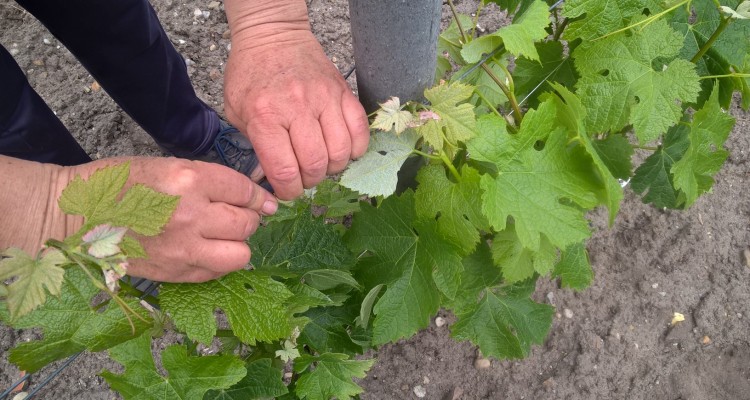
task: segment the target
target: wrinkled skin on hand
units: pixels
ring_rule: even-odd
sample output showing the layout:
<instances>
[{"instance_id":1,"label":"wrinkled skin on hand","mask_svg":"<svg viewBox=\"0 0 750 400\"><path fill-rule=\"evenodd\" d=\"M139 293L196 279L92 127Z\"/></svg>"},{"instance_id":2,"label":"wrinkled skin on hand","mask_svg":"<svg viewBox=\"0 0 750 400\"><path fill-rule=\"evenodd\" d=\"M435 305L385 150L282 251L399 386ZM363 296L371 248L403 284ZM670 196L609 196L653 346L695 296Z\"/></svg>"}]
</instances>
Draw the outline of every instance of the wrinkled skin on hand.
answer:
<instances>
[{"instance_id":1,"label":"wrinkled skin on hand","mask_svg":"<svg viewBox=\"0 0 750 400\"><path fill-rule=\"evenodd\" d=\"M153 237L138 237L148 255L147 259L131 259L127 274L164 282L201 282L217 278L230 272L244 268L249 262L251 254L245 240L257 230L261 216L276 212L277 204L275 197L243 175L229 168L215 164L172 158L155 158L137 157L131 159L131 169L128 185L140 183L162 193L180 196L178 206L161 234ZM84 177L103 166L97 162L73 168L85 168ZM110 159L104 160L106 164L124 160Z\"/></svg>"},{"instance_id":2,"label":"wrinkled skin on hand","mask_svg":"<svg viewBox=\"0 0 750 400\"><path fill-rule=\"evenodd\" d=\"M369 131L367 117L363 108L331 61L327 59L321 47L309 29L289 29L264 33L261 41L254 37L236 37L233 32L232 47L225 75L225 111L230 122L248 135L257 153L264 172L279 198L289 200L301 195L304 188L313 187L327 175L343 171L349 161L364 155L369 141Z\"/></svg>"}]
</instances>

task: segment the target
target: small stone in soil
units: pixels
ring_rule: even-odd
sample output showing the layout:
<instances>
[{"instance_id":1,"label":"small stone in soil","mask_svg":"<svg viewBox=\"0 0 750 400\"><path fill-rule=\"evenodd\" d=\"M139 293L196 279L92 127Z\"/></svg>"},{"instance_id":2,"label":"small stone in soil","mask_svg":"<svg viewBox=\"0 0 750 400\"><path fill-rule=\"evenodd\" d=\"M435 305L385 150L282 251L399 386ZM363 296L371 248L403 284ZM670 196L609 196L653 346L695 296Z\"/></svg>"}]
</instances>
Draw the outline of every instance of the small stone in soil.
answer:
<instances>
[{"instance_id":1,"label":"small stone in soil","mask_svg":"<svg viewBox=\"0 0 750 400\"><path fill-rule=\"evenodd\" d=\"M209 51L213 51L218 47L215 44L211 44L209 47Z\"/></svg>"},{"instance_id":2,"label":"small stone in soil","mask_svg":"<svg viewBox=\"0 0 750 400\"><path fill-rule=\"evenodd\" d=\"M16 48L11 48L9 51L12 56L14 56L18 54L19 54L19 50Z\"/></svg>"},{"instance_id":3,"label":"small stone in soil","mask_svg":"<svg viewBox=\"0 0 750 400\"><path fill-rule=\"evenodd\" d=\"M750 248L746 248L743 253L744 253L745 265L748 267L750 267Z\"/></svg>"},{"instance_id":4,"label":"small stone in soil","mask_svg":"<svg viewBox=\"0 0 750 400\"><path fill-rule=\"evenodd\" d=\"M490 368L491 364L491 360L484 358L479 358L477 359L476 359L474 364L475 368L481 370Z\"/></svg>"},{"instance_id":5,"label":"small stone in soil","mask_svg":"<svg viewBox=\"0 0 750 400\"><path fill-rule=\"evenodd\" d=\"M546 296L547 299L549 304L554 306L555 304L555 297L553 292L548 292Z\"/></svg>"},{"instance_id":6,"label":"small stone in soil","mask_svg":"<svg viewBox=\"0 0 750 400\"><path fill-rule=\"evenodd\" d=\"M50 39L46 38L43 38L43 43L47 45L50 45L51 43Z\"/></svg>"},{"instance_id":7,"label":"small stone in soil","mask_svg":"<svg viewBox=\"0 0 750 400\"><path fill-rule=\"evenodd\" d=\"M430 381L429 377L426 376L423 378L423 382L425 385L430 383Z\"/></svg>"},{"instance_id":8,"label":"small stone in soil","mask_svg":"<svg viewBox=\"0 0 750 400\"><path fill-rule=\"evenodd\" d=\"M207 7L210 9L218 9L221 3L218 1L213 1L209 3Z\"/></svg>"},{"instance_id":9,"label":"small stone in soil","mask_svg":"<svg viewBox=\"0 0 750 400\"><path fill-rule=\"evenodd\" d=\"M459 387L455 387L453 390L452 395L450 399L453 400L459 400L463 394L464 393L463 389Z\"/></svg>"},{"instance_id":10,"label":"small stone in soil","mask_svg":"<svg viewBox=\"0 0 750 400\"><path fill-rule=\"evenodd\" d=\"M195 8L193 13L195 17L201 17L203 14L202 10L198 9L200 8Z\"/></svg>"},{"instance_id":11,"label":"small stone in soil","mask_svg":"<svg viewBox=\"0 0 750 400\"><path fill-rule=\"evenodd\" d=\"M563 314L566 318L571 319L573 318L574 314L572 310L566 308L565 310L564 308Z\"/></svg>"},{"instance_id":12,"label":"small stone in soil","mask_svg":"<svg viewBox=\"0 0 750 400\"><path fill-rule=\"evenodd\" d=\"M435 319L435 323L437 327L441 327L445 325L446 324L446 320L442 317L436 317Z\"/></svg>"},{"instance_id":13,"label":"small stone in soil","mask_svg":"<svg viewBox=\"0 0 750 400\"><path fill-rule=\"evenodd\" d=\"M415 386L413 390L414 394L419 398L424 398L426 395L426 389L420 385L416 386Z\"/></svg>"},{"instance_id":14,"label":"small stone in soil","mask_svg":"<svg viewBox=\"0 0 750 400\"><path fill-rule=\"evenodd\" d=\"M231 35L229 28L222 33L222 38L225 39L230 39Z\"/></svg>"},{"instance_id":15,"label":"small stone in soil","mask_svg":"<svg viewBox=\"0 0 750 400\"><path fill-rule=\"evenodd\" d=\"M546 380L543 383L544 388L548 391L553 390L556 385L555 379L551 377Z\"/></svg>"},{"instance_id":16,"label":"small stone in soil","mask_svg":"<svg viewBox=\"0 0 750 400\"><path fill-rule=\"evenodd\" d=\"M209 77L214 80L217 80L221 78L222 77L221 73L218 69L214 68L209 71Z\"/></svg>"},{"instance_id":17,"label":"small stone in soil","mask_svg":"<svg viewBox=\"0 0 750 400\"><path fill-rule=\"evenodd\" d=\"M702 343L703 345L707 345L711 343L712 341L710 337L706 335L702 339Z\"/></svg>"}]
</instances>

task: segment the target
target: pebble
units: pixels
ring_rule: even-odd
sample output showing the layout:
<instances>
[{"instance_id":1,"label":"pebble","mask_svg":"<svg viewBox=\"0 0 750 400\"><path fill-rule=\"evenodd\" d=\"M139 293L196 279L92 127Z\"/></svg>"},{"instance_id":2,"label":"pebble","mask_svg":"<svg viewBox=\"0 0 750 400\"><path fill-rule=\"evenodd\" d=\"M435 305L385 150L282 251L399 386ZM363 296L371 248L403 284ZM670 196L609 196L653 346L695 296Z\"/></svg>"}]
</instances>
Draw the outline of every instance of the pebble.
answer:
<instances>
[{"instance_id":1,"label":"pebble","mask_svg":"<svg viewBox=\"0 0 750 400\"><path fill-rule=\"evenodd\" d=\"M231 43L230 43L228 45L227 43L226 49L227 47L227 51L231 51Z\"/></svg>"},{"instance_id":2,"label":"pebble","mask_svg":"<svg viewBox=\"0 0 750 400\"><path fill-rule=\"evenodd\" d=\"M100 83L99 85L97 81L94 81L91 85L91 90L95 92L96 92L102 89L101 88Z\"/></svg>"},{"instance_id":3,"label":"pebble","mask_svg":"<svg viewBox=\"0 0 750 400\"><path fill-rule=\"evenodd\" d=\"M195 8L193 13L194 17L199 17L203 16L203 11L198 8Z\"/></svg>"},{"instance_id":4,"label":"pebble","mask_svg":"<svg viewBox=\"0 0 750 400\"><path fill-rule=\"evenodd\" d=\"M178 42L180 45L184 45L186 42L185 40L181 39L179 39Z\"/></svg>"},{"instance_id":5,"label":"pebble","mask_svg":"<svg viewBox=\"0 0 750 400\"><path fill-rule=\"evenodd\" d=\"M703 337L701 342L702 342L703 345L709 345L712 341L710 337L706 335L706 336Z\"/></svg>"},{"instance_id":6,"label":"pebble","mask_svg":"<svg viewBox=\"0 0 750 400\"><path fill-rule=\"evenodd\" d=\"M650 286L654 289L657 289L659 286L659 284L657 283L655 283Z\"/></svg>"},{"instance_id":7,"label":"pebble","mask_svg":"<svg viewBox=\"0 0 750 400\"><path fill-rule=\"evenodd\" d=\"M43 43L47 45L50 45L51 44L51 40L47 38L43 38Z\"/></svg>"},{"instance_id":8,"label":"pebble","mask_svg":"<svg viewBox=\"0 0 750 400\"><path fill-rule=\"evenodd\" d=\"M334 64L338 62L338 61L337 57L333 56L331 60Z\"/></svg>"},{"instance_id":9,"label":"pebble","mask_svg":"<svg viewBox=\"0 0 750 400\"><path fill-rule=\"evenodd\" d=\"M231 31L228 29L222 33L222 38L225 39L230 39L231 35Z\"/></svg>"},{"instance_id":10,"label":"pebble","mask_svg":"<svg viewBox=\"0 0 750 400\"><path fill-rule=\"evenodd\" d=\"M423 378L423 382L425 385L430 383L430 381L429 377L426 376Z\"/></svg>"},{"instance_id":11,"label":"pebble","mask_svg":"<svg viewBox=\"0 0 750 400\"><path fill-rule=\"evenodd\" d=\"M204 11L203 10L202 15L204 19L208 19L210 16L211 12L209 11Z\"/></svg>"},{"instance_id":12,"label":"pebble","mask_svg":"<svg viewBox=\"0 0 750 400\"><path fill-rule=\"evenodd\" d=\"M552 390L555 388L556 384L555 379L551 377L549 378L542 383L543 387L548 391Z\"/></svg>"},{"instance_id":13,"label":"pebble","mask_svg":"<svg viewBox=\"0 0 750 400\"><path fill-rule=\"evenodd\" d=\"M19 52L20 51L16 48L11 48L9 51L9 53L13 56L17 55Z\"/></svg>"},{"instance_id":14,"label":"pebble","mask_svg":"<svg viewBox=\"0 0 750 400\"><path fill-rule=\"evenodd\" d=\"M450 399L453 400L459 400L463 394L464 392L462 388L460 387L455 387L453 390L452 395Z\"/></svg>"},{"instance_id":15,"label":"pebble","mask_svg":"<svg viewBox=\"0 0 750 400\"><path fill-rule=\"evenodd\" d=\"M210 9L218 9L221 3L218 1L213 1L209 3L207 7Z\"/></svg>"},{"instance_id":16,"label":"pebble","mask_svg":"<svg viewBox=\"0 0 750 400\"><path fill-rule=\"evenodd\" d=\"M745 264L748 267L750 267L750 248L746 248L743 253L744 254Z\"/></svg>"},{"instance_id":17,"label":"pebble","mask_svg":"<svg viewBox=\"0 0 750 400\"><path fill-rule=\"evenodd\" d=\"M184 58L186 59L184 60L186 65L187 66L189 67L195 64L195 62L188 58Z\"/></svg>"},{"instance_id":18,"label":"pebble","mask_svg":"<svg viewBox=\"0 0 750 400\"><path fill-rule=\"evenodd\" d=\"M548 292L546 295L546 297L548 301L549 304L554 306L555 304L555 296L553 292Z\"/></svg>"},{"instance_id":19,"label":"pebble","mask_svg":"<svg viewBox=\"0 0 750 400\"><path fill-rule=\"evenodd\" d=\"M571 319L573 318L574 314L572 310L566 308L566 309L563 310L563 314L566 318Z\"/></svg>"},{"instance_id":20,"label":"pebble","mask_svg":"<svg viewBox=\"0 0 750 400\"><path fill-rule=\"evenodd\" d=\"M215 44L211 44L209 47L209 51L213 51L218 47Z\"/></svg>"},{"instance_id":21,"label":"pebble","mask_svg":"<svg viewBox=\"0 0 750 400\"><path fill-rule=\"evenodd\" d=\"M288 372L284 373L284 379L289 379L293 377L293 373L292 372Z\"/></svg>"},{"instance_id":22,"label":"pebble","mask_svg":"<svg viewBox=\"0 0 750 400\"><path fill-rule=\"evenodd\" d=\"M666 292L659 292L659 294L660 296L664 297L666 296Z\"/></svg>"},{"instance_id":23,"label":"pebble","mask_svg":"<svg viewBox=\"0 0 750 400\"><path fill-rule=\"evenodd\" d=\"M221 78L222 76L221 72L218 69L214 68L209 71L209 77L214 80L217 80Z\"/></svg>"},{"instance_id":24,"label":"pebble","mask_svg":"<svg viewBox=\"0 0 750 400\"><path fill-rule=\"evenodd\" d=\"M441 327L445 325L446 324L446 320L442 317L436 317L435 319L435 323L437 327Z\"/></svg>"},{"instance_id":25,"label":"pebble","mask_svg":"<svg viewBox=\"0 0 750 400\"><path fill-rule=\"evenodd\" d=\"M490 368L491 364L491 360L484 358L477 358L474 364L475 368L481 370Z\"/></svg>"},{"instance_id":26,"label":"pebble","mask_svg":"<svg viewBox=\"0 0 750 400\"><path fill-rule=\"evenodd\" d=\"M45 65L44 61L40 59L36 59L32 61L32 64L36 66L41 66Z\"/></svg>"},{"instance_id":27,"label":"pebble","mask_svg":"<svg viewBox=\"0 0 750 400\"><path fill-rule=\"evenodd\" d=\"M426 390L423 386L419 385L417 387L416 385L413 389L414 394L419 398L424 398L426 395Z\"/></svg>"}]
</instances>

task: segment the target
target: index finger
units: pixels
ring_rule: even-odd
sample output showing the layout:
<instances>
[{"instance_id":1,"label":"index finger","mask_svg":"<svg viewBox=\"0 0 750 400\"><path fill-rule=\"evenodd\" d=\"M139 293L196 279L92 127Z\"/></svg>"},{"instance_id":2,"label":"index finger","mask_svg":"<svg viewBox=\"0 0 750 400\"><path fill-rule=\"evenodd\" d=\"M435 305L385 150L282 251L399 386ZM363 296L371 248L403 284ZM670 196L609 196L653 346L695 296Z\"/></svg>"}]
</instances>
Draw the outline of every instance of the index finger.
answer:
<instances>
[{"instance_id":1,"label":"index finger","mask_svg":"<svg viewBox=\"0 0 750 400\"><path fill-rule=\"evenodd\" d=\"M199 180L201 187L205 188L205 192L211 202L221 202L240 207L245 207L267 215L273 214L276 210L277 206L277 199L270 193L255 183L246 176L230 168L217 164L200 162L204 172Z\"/></svg>"}]
</instances>

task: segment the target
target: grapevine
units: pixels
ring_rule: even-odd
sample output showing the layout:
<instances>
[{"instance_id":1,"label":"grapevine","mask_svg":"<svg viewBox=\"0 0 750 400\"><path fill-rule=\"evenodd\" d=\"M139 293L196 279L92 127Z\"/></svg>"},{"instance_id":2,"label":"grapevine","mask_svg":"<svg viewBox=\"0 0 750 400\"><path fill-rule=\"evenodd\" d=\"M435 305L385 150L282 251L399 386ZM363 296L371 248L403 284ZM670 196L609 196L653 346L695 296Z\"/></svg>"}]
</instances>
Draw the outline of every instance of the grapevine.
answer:
<instances>
[{"instance_id":1,"label":"grapevine","mask_svg":"<svg viewBox=\"0 0 750 400\"><path fill-rule=\"evenodd\" d=\"M143 303L126 274L129 259L148 257L133 235L157 235L180 200L138 185L122 193L129 169L127 164L99 171L86 181L76 178L59 199L62 210L87 218L81 231L63 241L49 241L43 251L33 257L13 248L3 252L0 262L0 320L17 329L43 328L43 339L21 344L9 353L10 360L28 373L82 351L106 351L125 368L125 373L101 372L110 387L127 399L253 399L258 398L307 399L352 398L363 391L353 379L364 377L374 361L360 357L368 350L409 337L426 327L441 307L457 315L450 333L455 339L474 343L486 357L520 359L546 340L555 309L532 299L538 279L555 279L565 288L583 291L594 279L585 244L591 233L587 212L604 206L613 224L626 189L656 207L686 209L712 188L714 177L729 155L723 146L735 123L726 110L736 96L745 110L750 108L750 0L636 0L622 3L602 0L566 0L559 10L543 0L491 0L510 15L514 23L479 37L475 18L459 14L448 0L454 19L440 37L437 77L420 102L389 98L373 116L370 149L336 180L328 180L278 211L249 241L252 267L202 284L161 284L158 295ZM165 329L177 332L185 339L161 351L161 369L155 364L150 342ZM397 175L410 157L420 161L414 186L402 189ZM205 355L201 348L219 347L217 354Z\"/></svg>"}]
</instances>

